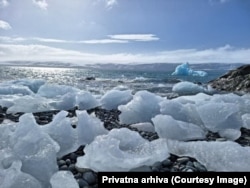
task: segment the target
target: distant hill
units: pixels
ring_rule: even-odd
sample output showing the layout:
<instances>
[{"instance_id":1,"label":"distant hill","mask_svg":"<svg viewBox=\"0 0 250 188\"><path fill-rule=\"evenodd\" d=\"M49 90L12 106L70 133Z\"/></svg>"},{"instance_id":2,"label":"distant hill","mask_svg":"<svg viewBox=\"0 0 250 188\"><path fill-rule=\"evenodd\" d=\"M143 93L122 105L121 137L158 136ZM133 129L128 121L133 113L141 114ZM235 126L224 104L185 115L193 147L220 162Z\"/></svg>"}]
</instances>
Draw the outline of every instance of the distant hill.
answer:
<instances>
[{"instance_id":1,"label":"distant hill","mask_svg":"<svg viewBox=\"0 0 250 188\"><path fill-rule=\"evenodd\" d=\"M134 70L143 71L164 71L168 70L169 71L173 70L174 71L176 66L182 64L180 63L162 63L140 64L121 64L109 63L103 64L99 63L95 64L84 64L84 63L81 65L73 63L67 62L47 61L49 62L29 61L6 61L4 62L0 62L0 65L15 66L25 66L46 67L57 67L86 68L98 69L107 70L128 70L136 71ZM231 70L235 69L240 66L245 65L242 63L229 63L231 64L223 63L211 63L193 64L189 62L191 68L195 70L216 70L220 69L223 70Z\"/></svg>"},{"instance_id":2,"label":"distant hill","mask_svg":"<svg viewBox=\"0 0 250 188\"><path fill-rule=\"evenodd\" d=\"M134 64L136 65L128 64L129 65L121 64L115 64L109 63L111 64L97 64L88 66L88 67L96 69L109 70L131 70L136 71L134 70L143 71L156 71L175 70L176 66L180 65L181 63L163 63L143 64ZM243 65L245 64L239 63L230 64L222 63L214 63L198 64L194 64L190 63L190 68L194 69L195 70L219 70L217 69L226 70L231 70Z\"/></svg>"}]
</instances>

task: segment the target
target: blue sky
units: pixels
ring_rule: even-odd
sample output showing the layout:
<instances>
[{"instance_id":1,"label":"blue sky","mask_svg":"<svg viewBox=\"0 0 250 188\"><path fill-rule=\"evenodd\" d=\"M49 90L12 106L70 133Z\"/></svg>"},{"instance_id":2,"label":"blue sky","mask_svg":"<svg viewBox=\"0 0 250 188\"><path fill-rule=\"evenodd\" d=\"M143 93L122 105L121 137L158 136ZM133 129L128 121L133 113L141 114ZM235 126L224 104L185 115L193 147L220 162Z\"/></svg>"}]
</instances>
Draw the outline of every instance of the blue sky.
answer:
<instances>
[{"instance_id":1,"label":"blue sky","mask_svg":"<svg viewBox=\"0 0 250 188\"><path fill-rule=\"evenodd\" d=\"M80 63L147 63L162 62L179 63L188 61L192 63L222 62L229 63L239 62L250 63L250 0L73 0L69 1L55 0L0 0L0 61L15 60L48 61L62 61Z\"/></svg>"}]
</instances>

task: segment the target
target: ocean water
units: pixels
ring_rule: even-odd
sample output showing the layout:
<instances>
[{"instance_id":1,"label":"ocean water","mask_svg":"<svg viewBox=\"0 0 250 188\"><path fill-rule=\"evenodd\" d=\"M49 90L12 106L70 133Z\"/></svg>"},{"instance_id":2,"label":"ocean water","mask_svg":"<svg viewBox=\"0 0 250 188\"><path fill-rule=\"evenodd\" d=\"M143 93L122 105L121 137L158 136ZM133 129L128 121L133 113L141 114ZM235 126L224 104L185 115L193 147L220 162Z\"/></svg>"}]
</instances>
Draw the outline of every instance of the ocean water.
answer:
<instances>
[{"instance_id":1,"label":"ocean water","mask_svg":"<svg viewBox=\"0 0 250 188\"><path fill-rule=\"evenodd\" d=\"M165 70L157 70L159 71L151 70L108 70L88 68L64 68L42 67L1 66L0 66L0 82L22 79L42 79L50 83L74 86L75 87L87 91L89 91L94 94L98 94L103 95L107 91L117 87L121 89L130 89L134 92L141 90L146 90L151 92L162 96L166 96L166 94L171 92L173 85L181 81L192 81L192 82L205 84L209 81L214 79L226 73L229 70L219 69L209 69L205 71L209 74L205 77L191 76L174 76L170 74L174 71L173 69ZM94 77L96 80L86 80L87 77Z\"/></svg>"}]
</instances>

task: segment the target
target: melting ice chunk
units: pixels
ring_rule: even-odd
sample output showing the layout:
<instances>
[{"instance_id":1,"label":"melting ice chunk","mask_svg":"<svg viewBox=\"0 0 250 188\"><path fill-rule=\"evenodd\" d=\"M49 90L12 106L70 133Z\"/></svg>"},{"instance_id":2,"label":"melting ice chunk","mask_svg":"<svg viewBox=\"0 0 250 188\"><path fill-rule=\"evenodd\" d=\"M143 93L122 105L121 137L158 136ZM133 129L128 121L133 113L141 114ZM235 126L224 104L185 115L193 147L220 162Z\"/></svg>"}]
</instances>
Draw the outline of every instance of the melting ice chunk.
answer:
<instances>
[{"instance_id":1,"label":"melting ice chunk","mask_svg":"<svg viewBox=\"0 0 250 188\"><path fill-rule=\"evenodd\" d=\"M155 129L160 138L164 138L178 140L186 141L191 140L204 139L206 136L206 132L200 127L194 124L181 121L178 121L172 118L171 116L167 115L157 115L156 117L152 118L153 124L154 122Z\"/></svg>"},{"instance_id":2,"label":"melting ice chunk","mask_svg":"<svg viewBox=\"0 0 250 188\"><path fill-rule=\"evenodd\" d=\"M241 131L236 129L225 129L221 130L218 132L220 136L227 139L227 140L231 140L233 141L237 139L241 136Z\"/></svg>"},{"instance_id":3,"label":"melting ice chunk","mask_svg":"<svg viewBox=\"0 0 250 188\"><path fill-rule=\"evenodd\" d=\"M76 93L80 91L79 89L69 86L63 85L49 84L46 84L42 85L39 89L37 93L38 94L41 96L48 98L52 98L64 95L68 93Z\"/></svg>"},{"instance_id":4,"label":"melting ice chunk","mask_svg":"<svg viewBox=\"0 0 250 188\"><path fill-rule=\"evenodd\" d=\"M132 98L131 90L120 91L118 90L111 90L106 93L103 96L100 101L103 107L108 110L115 109L117 109L118 106L121 105L127 104Z\"/></svg>"},{"instance_id":5,"label":"melting ice chunk","mask_svg":"<svg viewBox=\"0 0 250 188\"><path fill-rule=\"evenodd\" d=\"M203 92L203 93L207 93L210 92L203 87L203 86L186 81L185 81L177 83L173 86L172 91L179 94L180 95L191 95Z\"/></svg>"},{"instance_id":6,"label":"melting ice chunk","mask_svg":"<svg viewBox=\"0 0 250 188\"><path fill-rule=\"evenodd\" d=\"M5 188L42 188L42 187L38 180L35 179L35 178L28 174L21 171L21 165L22 165L21 161L14 161L10 168L6 169L0 169L0 187Z\"/></svg>"},{"instance_id":7,"label":"melting ice chunk","mask_svg":"<svg viewBox=\"0 0 250 188\"><path fill-rule=\"evenodd\" d=\"M197 110L203 122L205 127L209 130L213 132L218 132L219 130L228 129L239 129L242 125L242 121L239 113L239 107L232 103L220 103L210 102L208 103L207 103L197 107Z\"/></svg>"},{"instance_id":8,"label":"melting ice chunk","mask_svg":"<svg viewBox=\"0 0 250 188\"><path fill-rule=\"evenodd\" d=\"M37 179L45 187L49 187L49 182L50 178L58 169L56 158L56 154L59 150L59 146L49 135L42 131L36 123L34 118L32 114L26 114L20 117L20 121L15 131L10 138L11 148L13 148L13 153L18 159L22 161L22 166L21 170L26 173L28 173Z\"/></svg>"},{"instance_id":9,"label":"melting ice chunk","mask_svg":"<svg viewBox=\"0 0 250 188\"><path fill-rule=\"evenodd\" d=\"M139 91L134 95L132 100L128 103L125 105L121 105L117 108L122 112L119 116L121 123L130 124L144 122L150 122L152 117L160 113L160 109L159 102L163 100L161 97L147 91Z\"/></svg>"},{"instance_id":10,"label":"melting ice chunk","mask_svg":"<svg viewBox=\"0 0 250 188\"><path fill-rule=\"evenodd\" d=\"M141 131L148 132L155 132L155 129L153 125L151 124L153 123L147 122L142 123L144 122L130 125L130 127L136 128L137 129Z\"/></svg>"},{"instance_id":11,"label":"melting ice chunk","mask_svg":"<svg viewBox=\"0 0 250 188\"><path fill-rule=\"evenodd\" d=\"M78 122L76 130L78 135L78 139L79 145L83 145L88 144L92 142L96 136L109 133L107 132L109 131L105 129L103 124L98 118L88 115L86 111L76 111L77 116L78 118Z\"/></svg>"},{"instance_id":12,"label":"melting ice chunk","mask_svg":"<svg viewBox=\"0 0 250 188\"><path fill-rule=\"evenodd\" d=\"M92 109L101 105L99 103L96 99L90 92L79 92L76 96L76 104L78 107L78 109L83 110L87 110Z\"/></svg>"},{"instance_id":13,"label":"melting ice chunk","mask_svg":"<svg viewBox=\"0 0 250 188\"><path fill-rule=\"evenodd\" d=\"M71 124L70 119L66 117L68 113L69 112L63 111L61 111L54 117L52 122L43 126L39 127L46 133L51 136L50 137L58 143L60 147L60 151L57 154L58 157L61 157L69 153L74 151L79 147L78 143L78 139L76 130L72 128Z\"/></svg>"},{"instance_id":14,"label":"melting ice chunk","mask_svg":"<svg viewBox=\"0 0 250 188\"><path fill-rule=\"evenodd\" d=\"M144 139L137 132L124 128L120 129L112 129L108 135L104 135L96 137L95 140L88 145L84 148L85 155L77 158L76 166L79 168L89 168L95 171L128 171L135 168L145 165L151 165L158 161L161 161L165 159L169 156L166 139L158 139L151 142Z\"/></svg>"},{"instance_id":15,"label":"melting ice chunk","mask_svg":"<svg viewBox=\"0 0 250 188\"><path fill-rule=\"evenodd\" d=\"M75 179L74 178L73 174L71 172L67 171L58 171L60 172L56 172L51 178L50 182L52 186L52 188L79 188L79 186Z\"/></svg>"},{"instance_id":16,"label":"melting ice chunk","mask_svg":"<svg viewBox=\"0 0 250 188\"><path fill-rule=\"evenodd\" d=\"M248 113L243 115L242 114L243 127L248 128L246 129L250 129L250 113Z\"/></svg>"},{"instance_id":17,"label":"melting ice chunk","mask_svg":"<svg viewBox=\"0 0 250 188\"><path fill-rule=\"evenodd\" d=\"M174 154L180 156L188 156L196 159L207 168L208 171L218 171L216 172L225 171L250 171L250 147L243 147L236 143L231 141L221 142L212 141L208 142L204 141L189 142L185 142L170 140L168 140L169 151Z\"/></svg>"}]
</instances>

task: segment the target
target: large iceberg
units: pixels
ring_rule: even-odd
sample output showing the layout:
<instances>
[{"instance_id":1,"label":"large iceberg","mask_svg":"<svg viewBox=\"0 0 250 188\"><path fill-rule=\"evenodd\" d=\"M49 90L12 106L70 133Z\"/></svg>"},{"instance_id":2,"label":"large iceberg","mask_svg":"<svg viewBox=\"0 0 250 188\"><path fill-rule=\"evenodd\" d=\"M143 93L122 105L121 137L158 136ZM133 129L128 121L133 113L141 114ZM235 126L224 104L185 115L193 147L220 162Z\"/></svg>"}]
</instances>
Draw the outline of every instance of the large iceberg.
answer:
<instances>
[{"instance_id":1,"label":"large iceberg","mask_svg":"<svg viewBox=\"0 0 250 188\"><path fill-rule=\"evenodd\" d=\"M185 76L198 76L203 77L207 75L207 72L203 71L196 71L192 69L189 67L189 63L184 63L180 65L178 65L175 69L175 70L172 74L172 75Z\"/></svg>"}]
</instances>

